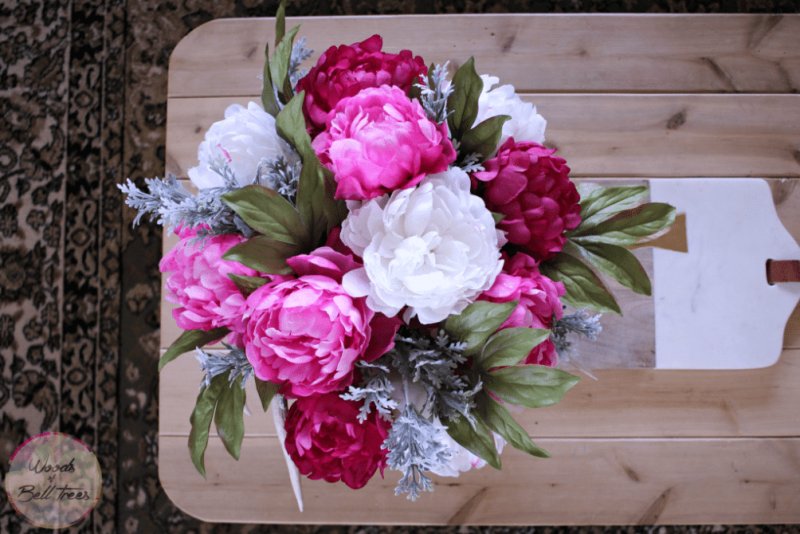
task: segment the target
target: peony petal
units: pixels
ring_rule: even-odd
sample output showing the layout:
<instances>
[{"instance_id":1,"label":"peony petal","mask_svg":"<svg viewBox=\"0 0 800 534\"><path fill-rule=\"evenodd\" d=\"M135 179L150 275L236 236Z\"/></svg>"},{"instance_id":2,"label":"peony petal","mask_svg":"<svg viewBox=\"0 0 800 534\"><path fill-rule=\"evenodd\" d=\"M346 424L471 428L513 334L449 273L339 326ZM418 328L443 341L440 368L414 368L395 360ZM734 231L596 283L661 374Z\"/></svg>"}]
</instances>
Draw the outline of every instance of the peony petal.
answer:
<instances>
[{"instance_id":1,"label":"peony petal","mask_svg":"<svg viewBox=\"0 0 800 534\"><path fill-rule=\"evenodd\" d=\"M394 347L394 342L395 336L402 322L396 317L387 317L381 313L376 313L370 323L371 336L367 347L362 358L368 362L373 361L389 351Z\"/></svg>"},{"instance_id":2,"label":"peony petal","mask_svg":"<svg viewBox=\"0 0 800 534\"><path fill-rule=\"evenodd\" d=\"M342 285L346 292L353 297L363 297L369 294L370 288L370 283L364 268L360 268L349 272L342 278Z\"/></svg>"}]
</instances>

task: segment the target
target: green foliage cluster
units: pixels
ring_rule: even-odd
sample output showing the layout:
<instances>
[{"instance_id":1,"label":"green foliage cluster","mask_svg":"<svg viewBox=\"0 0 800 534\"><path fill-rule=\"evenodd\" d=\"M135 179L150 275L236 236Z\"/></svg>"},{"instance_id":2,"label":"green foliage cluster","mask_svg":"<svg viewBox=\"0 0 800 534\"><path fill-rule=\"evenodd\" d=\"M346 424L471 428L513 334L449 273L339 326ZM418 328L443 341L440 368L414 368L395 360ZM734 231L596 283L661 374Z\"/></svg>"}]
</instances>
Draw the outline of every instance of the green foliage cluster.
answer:
<instances>
[{"instance_id":1,"label":"green foliage cluster","mask_svg":"<svg viewBox=\"0 0 800 534\"><path fill-rule=\"evenodd\" d=\"M477 73L474 64L474 58L470 57L454 74L452 82L453 90L447 102L448 116L447 121L452 138L459 151L459 162L463 163L476 155L482 160L492 156L496 150L502 133L503 124L511 118L506 115L500 115L489 118L474 126L478 113L478 100L483 88L483 81Z\"/></svg>"},{"instance_id":2,"label":"green foliage cluster","mask_svg":"<svg viewBox=\"0 0 800 534\"><path fill-rule=\"evenodd\" d=\"M578 377L558 369L542 366L521 364L532 349L549 337L550 331L546 329L520 328L499 329L517 306L517 301L500 304L480 301L472 304L457 316L451 316L445 323L445 330L453 338L465 343L465 354L471 357L471 372L473 380L482 382L484 388L475 400L474 422L460 416L446 421L448 432L453 439L494 467L500 469L501 463L492 432L497 433L515 448L537 457L548 457L548 452L533 443L527 433L513 418L506 408L495 399L531 408L539 408L556 404L578 381Z\"/></svg>"},{"instance_id":3,"label":"green foliage cluster","mask_svg":"<svg viewBox=\"0 0 800 534\"><path fill-rule=\"evenodd\" d=\"M639 294L650 295L652 290L648 275L638 259L630 252L629 247L645 243L667 230L675 221L675 208L668 204L653 202L642 203L647 194L646 186L631 187L599 187L581 197L581 225L567 234L567 241L563 250L552 259L540 265L541 271L550 278L563 282L566 289L565 302L576 308L587 308L602 312L622 313L617 301L597 274L595 270L614 279L623 286Z\"/></svg>"}]
</instances>

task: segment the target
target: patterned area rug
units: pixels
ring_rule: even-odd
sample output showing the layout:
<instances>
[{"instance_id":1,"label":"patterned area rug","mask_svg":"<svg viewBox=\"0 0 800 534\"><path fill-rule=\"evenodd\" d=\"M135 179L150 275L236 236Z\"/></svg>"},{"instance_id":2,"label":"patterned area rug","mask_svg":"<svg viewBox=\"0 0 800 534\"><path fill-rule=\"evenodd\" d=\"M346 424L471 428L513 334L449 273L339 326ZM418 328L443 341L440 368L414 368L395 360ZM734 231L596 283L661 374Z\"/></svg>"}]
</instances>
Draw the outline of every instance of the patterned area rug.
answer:
<instances>
[{"instance_id":1,"label":"patterned area rug","mask_svg":"<svg viewBox=\"0 0 800 534\"><path fill-rule=\"evenodd\" d=\"M26 437L47 430L60 430L81 438L97 452L103 471L103 500L90 518L76 532L251 532L259 527L204 524L175 508L160 488L157 473L157 374L160 234L150 225L131 230L132 213L124 207L115 185L127 176L137 179L163 174L168 56L176 43L194 27L217 17L271 16L278 1L149 0L0 0L0 242L0 470L6 469L9 455ZM493 12L631 11L636 12L800 12L797 0L327 0L290 2L289 15ZM1 532L26 532L31 530L10 507L2 491ZM372 527L290 527L295 532L381 532L387 529ZM727 530L720 527L703 527L691 531ZM650 529L610 529L627 533ZM494 532L526 531L518 529L490 529ZM590 533L608 528L579 529ZM449 532L478 530L430 529ZM753 531L753 526L734 530Z\"/></svg>"}]
</instances>

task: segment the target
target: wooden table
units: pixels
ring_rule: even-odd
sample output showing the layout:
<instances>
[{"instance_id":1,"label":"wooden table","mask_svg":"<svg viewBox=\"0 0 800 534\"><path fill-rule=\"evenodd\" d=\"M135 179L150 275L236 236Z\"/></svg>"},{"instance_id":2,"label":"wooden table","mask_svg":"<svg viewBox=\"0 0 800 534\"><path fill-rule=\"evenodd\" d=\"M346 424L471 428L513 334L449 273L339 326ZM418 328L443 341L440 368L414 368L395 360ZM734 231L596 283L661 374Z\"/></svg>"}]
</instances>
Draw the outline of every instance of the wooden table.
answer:
<instances>
[{"instance_id":1,"label":"wooden table","mask_svg":"<svg viewBox=\"0 0 800 534\"><path fill-rule=\"evenodd\" d=\"M455 479L445 479L415 504L392 494L397 473L391 472L356 493L343 485L303 480L306 512L298 513L270 418L257 409L254 391L247 392L251 410L239 463L228 457L218 439L212 437L206 457L207 480L193 470L186 445L200 374L193 357L184 357L166 367L161 376L159 454L160 480L172 500L187 513L208 521L282 523L501 524L800 523L800 311L796 310L787 328L782 358L774 367L747 371L686 372L643 370L606 370L597 373L598 381L585 380L557 407L518 414L526 429L554 455L548 460L533 459L506 448L502 473L486 468ZM376 32L383 35L387 51L410 48L429 62L461 61L474 54L478 71L496 74L531 100L548 120L548 140L568 159L576 177L770 177L780 217L796 238L800 237L800 161L800 89L800 16L730 15L489 15L315 18L293 19L317 55L331 44L356 42ZM178 44L170 63L167 139L167 171L185 178L205 130L233 102L258 101L264 44L272 39L272 19L229 19L210 22L193 31ZM167 347L178 334L166 304L162 308L162 347Z\"/></svg>"}]
</instances>

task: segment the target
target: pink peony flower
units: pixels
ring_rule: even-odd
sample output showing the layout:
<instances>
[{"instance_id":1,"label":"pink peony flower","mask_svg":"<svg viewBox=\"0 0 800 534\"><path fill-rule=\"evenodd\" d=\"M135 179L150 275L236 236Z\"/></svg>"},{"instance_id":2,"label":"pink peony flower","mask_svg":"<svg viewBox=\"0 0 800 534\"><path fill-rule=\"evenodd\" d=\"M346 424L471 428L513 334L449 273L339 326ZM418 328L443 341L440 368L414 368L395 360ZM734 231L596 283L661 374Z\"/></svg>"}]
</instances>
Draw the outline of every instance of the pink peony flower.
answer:
<instances>
[{"instance_id":1,"label":"pink peony flower","mask_svg":"<svg viewBox=\"0 0 800 534\"><path fill-rule=\"evenodd\" d=\"M562 319L563 309L559 298L565 294L564 284L552 280L540 273L536 261L526 254L519 253L505 263L504 272L498 275L493 286L481 295L478 299L499 303L518 301L517 306L500 328L522 327L551 329L554 319ZM557 362L557 355L554 344L548 339L533 349L523 363L551 366L555 366Z\"/></svg>"},{"instance_id":2,"label":"pink peony flower","mask_svg":"<svg viewBox=\"0 0 800 534\"><path fill-rule=\"evenodd\" d=\"M242 236L234 234L213 235L201 239L197 238L197 228L177 229L181 241L163 257L159 265L160 271L169 274L165 284L166 300L178 305L172 312L179 327L185 330L201 329L206 331L220 327L227 327L236 332L242 331L241 315L245 299L228 275L233 274L243 276L261 276L258 272L237 262L221 259L230 248L245 240Z\"/></svg>"},{"instance_id":3,"label":"pink peony flower","mask_svg":"<svg viewBox=\"0 0 800 534\"><path fill-rule=\"evenodd\" d=\"M355 362L360 359L371 361L386 353L393 345L394 336L399 325L396 319L390 319L369 309L364 298L351 298L341 286L342 275L359 266L352 258L327 247L322 247L307 255L296 256L286 261L299 277L265 285L253 292L247 299L244 311L245 329L244 336L245 352L258 378L284 384L280 392L295 397L304 397L341 390L352 383Z\"/></svg>"},{"instance_id":4,"label":"pink peony flower","mask_svg":"<svg viewBox=\"0 0 800 534\"><path fill-rule=\"evenodd\" d=\"M388 434L389 424L380 418L373 411L363 423L358 421L359 403L342 400L337 394L327 394L298 399L289 408L285 423L286 437L285 444L286 450L301 473L315 480L323 479L329 482L342 481L354 490L364 486L379 469L383 477L387 451L380 448Z\"/></svg>"},{"instance_id":5,"label":"pink peony flower","mask_svg":"<svg viewBox=\"0 0 800 534\"><path fill-rule=\"evenodd\" d=\"M472 174L475 179L486 182L483 196L489 209L506 216L497 226L507 232L508 241L517 245L540 261L550 258L562 249L565 242L564 232L577 227L580 223L580 196L569 177L570 170L564 159L553 155L555 150L530 142L517 143L511 138L500 147L496 156L484 163L485 170Z\"/></svg>"},{"instance_id":6,"label":"pink peony flower","mask_svg":"<svg viewBox=\"0 0 800 534\"><path fill-rule=\"evenodd\" d=\"M332 170L337 183L336 198L354 200L368 200L396 190L410 188L419 183L425 175L443 172L456 157L456 153L448 137L446 124L437 124L429 120L418 101L409 99L402 90L395 87L384 86L363 90L355 96L341 100L335 107L333 116L328 120L327 129L314 139L313 146L323 163Z\"/></svg>"},{"instance_id":7,"label":"pink peony flower","mask_svg":"<svg viewBox=\"0 0 800 534\"><path fill-rule=\"evenodd\" d=\"M331 112L340 100L356 94L365 88L386 85L399 87L404 93L408 93L414 83L428 72L422 57L414 57L410 51L404 50L398 54L382 53L382 38L377 34L361 42L349 45L332 46L320 57L316 65L297 84L297 91L305 91L304 112L313 135L324 129Z\"/></svg>"}]
</instances>

